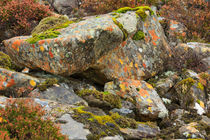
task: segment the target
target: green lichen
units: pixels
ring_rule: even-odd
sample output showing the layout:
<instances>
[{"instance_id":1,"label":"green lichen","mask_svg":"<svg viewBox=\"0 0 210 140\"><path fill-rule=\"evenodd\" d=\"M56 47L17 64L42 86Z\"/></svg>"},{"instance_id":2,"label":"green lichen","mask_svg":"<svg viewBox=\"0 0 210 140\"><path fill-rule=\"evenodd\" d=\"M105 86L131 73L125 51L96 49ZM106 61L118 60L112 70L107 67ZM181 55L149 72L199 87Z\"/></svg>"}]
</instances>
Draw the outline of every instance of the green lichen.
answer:
<instances>
[{"instance_id":1,"label":"green lichen","mask_svg":"<svg viewBox=\"0 0 210 140\"><path fill-rule=\"evenodd\" d=\"M179 82L178 85L187 85L189 87L193 86L196 82L193 78L189 77L191 78L187 78Z\"/></svg>"},{"instance_id":2,"label":"green lichen","mask_svg":"<svg viewBox=\"0 0 210 140\"><path fill-rule=\"evenodd\" d=\"M204 86L199 82L198 81L197 88L198 88L203 91L204 90Z\"/></svg>"},{"instance_id":3,"label":"green lichen","mask_svg":"<svg viewBox=\"0 0 210 140\"><path fill-rule=\"evenodd\" d=\"M12 65L11 58L6 54L0 51L0 68L11 69Z\"/></svg>"},{"instance_id":4,"label":"green lichen","mask_svg":"<svg viewBox=\"0 0 210 140\"><path fill-rule=\"evenodd\" d=\"M124 36L123 40L126 40L128 36L128 33L126 29L124 29L122 24L118 21L117 20L114 16L112 19L115 24L120 28L123 33Z\"/></svg>"},{"instance_id":5,"label":"green lichen","mask_svg":"<svg viewBox=\"0 0 210 140\"><path fill-rule=\"evenodd\" d=\"M137 31L133 37L133 40L141 40L145 38L145 36L144 32L140 31L138 31L138 33Z\"/></svg>"},{"instance_id":6,"label":"green lichen","mask_svg":"<svg viewBox=\"0 0 210 140\"><path fill-rule=\"evenodd\" d=\"M105 92L100 92L96 90L93 90L86 89L79 91L77 94L82 97L89 96L91 96L89 95L96 97L94 98L99 99L107 103L108 103L111 108L120 108L121 106L121 101L120 97L113 94L112 94Z\"/></svg>"},{"instance_id":7,"label":"green lichen","mask_svg":"<svg viewBox=\"0 0 210 140\"><path fill-rule=\"evenodd\" d=\"M37 86L40 91L44 91L48 88L52 86L53 86L53 85L58 83L58 80L55 78L49 78L47 79L39 85Z\"/></svg>"}]
</instances>

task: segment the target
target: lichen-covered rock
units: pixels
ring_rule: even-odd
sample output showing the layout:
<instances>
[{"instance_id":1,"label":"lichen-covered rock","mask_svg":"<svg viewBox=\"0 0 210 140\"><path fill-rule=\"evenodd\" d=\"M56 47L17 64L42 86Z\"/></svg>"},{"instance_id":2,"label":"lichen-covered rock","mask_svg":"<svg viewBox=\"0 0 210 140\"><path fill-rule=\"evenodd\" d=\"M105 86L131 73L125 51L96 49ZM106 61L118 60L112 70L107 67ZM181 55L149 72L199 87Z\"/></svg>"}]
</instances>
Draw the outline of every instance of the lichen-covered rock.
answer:
<instances>
[{"instance_id":1,"label":"lichen-covered rock","mask_svg":"<svg viewBox=\"0 0 210 140\"><path fill-rule=\"evenodd\" d=\"M128 139L132 139L141 140L143 138L151 138L156 136L160 131L160 129L156 126L155 128L154 126L152 127L148 125L144 124L139 124L138 129L132 129L128 128L124 129L121 129L121 132L126 135L127 135Z\"/></svg>"},{"instance_id":2,"label":"lichen-covered rock","mask_svg":"<svg viewBox=\"0 0 210 140\"><path fill-rule=\"evenodd\" d=\"M133 79L145 79L153 76L164 69L164 63L171 55L171 51L168 45L164 34L155 14L150 14L153 12L146 12L149 10L143 10L145 17L145 21L142 21L141 17L136 15L135 11L128 11L125 13L119 13L116 15L110 14L102 15L98 17L90 17L78 23L71 24L66 28L56 30L56 34L59 30L60 35L57 38L41 40L34 44L31 44L26 41L31 36L17 37L4 41L4 44L8 53L17 64L25 66L34 69L40 68L45 71L55 74L66 75L71 75L77 73L83 74L87 77L94 80L99 83L103 84L109 80L122 77ZM145 37L140 40L133 40L132 37L141 30Z\"/></svg>"},{"instance_id":3,"label":"lichen-covered rock","mask_svg":"<svg viewBox=\"0 0 210 140\"><path fill-rule=\"evenodd\" d=\"M26 75L18 72L12 71L6 69L0 68L0 94L7 96L17 97L21 97L26 96L38 85L40 81L37 78Z\"/></svg>"},{"instance_id":4,"label":"lichen-covered rock","mask_svg":"<svg viewBox=\"0 0 210 140\"><path fill-rule=\"evenodd\" d=\"M76 105L84 105L88 106L87 105L86 101L85 101L77 95L74 92L72 88L68 89L62 87L54 86L52 87L46 89L48 90L43 91L35 90L30 93L30 96L42 99L45 99L55 101L63 104Z\"/></svg>"},{"instance_id":5,"label":"lichen-covered rock","mask_svg":"<svg viewBox=\"0 0 210 140\"><path fill-rule=\"evenodd\" d=\"M105 91L107 91L113 94L114 94L118 95L134 104L138 115L138 117L146 119L155 119L167 117L168 113L168 112L162 101L155 90L154 90L152 86L144 81L140 81L128 79L117 79L112 82L106 83L105 87Z\"/></svg>"}]
</instances>

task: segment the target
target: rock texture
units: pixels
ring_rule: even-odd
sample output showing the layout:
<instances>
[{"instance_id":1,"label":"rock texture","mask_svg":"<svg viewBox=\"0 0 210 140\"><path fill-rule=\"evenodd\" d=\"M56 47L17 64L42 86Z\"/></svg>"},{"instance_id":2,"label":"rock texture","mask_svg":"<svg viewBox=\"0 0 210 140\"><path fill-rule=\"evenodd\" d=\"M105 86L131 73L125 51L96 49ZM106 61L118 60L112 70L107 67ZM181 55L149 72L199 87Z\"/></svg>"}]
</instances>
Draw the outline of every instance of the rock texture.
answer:
<instances>
[{"instance_id":1,"label":"rock texture","mask_svg":"<svg viewBox=\"0 0 210 140\"><path fill-rule=\"evenodd\" d=\"M171 54L171 52L166 40L164 33L155 15L151 16L148 16L144 22L133 12L128 12L124 14L120 14L120 17L116 19L128 33L128 38L125 38L122 31L113 21L113 15L109 14L96 17L90 17L78 23L70 24L68 28L60 29L61 34L57 38L41 40L34 44L29 44L26 40L30 36L21 37L17 37L4 41L4 44L8 53L17 64L26 66L32 69L40 68L45 71L55 74L66 75L71 75L75 73L80 73L84 72L84 75L89 78L94 76L94 80L100 83L104 83L108 80L121 77L135 79L144 79L153 76L164 69L164 63ZM132 40L132 36L138 31L144 31L145 37L143 40Z\"/></svg>"},{"instance_id":2,"label":"rock texture","mask_svg":"<svg viewBox=\"0 0 210 140\"><path fill-rule=\"evenodd\" d=\"M144 81L140 81L127 79L118 79L113 82L106 83L105 87L105 91L107 91L109 92L120 96L126 100L126 99L134 104L140 117L144 118L145 119L154 119L167 117L168 113L168 112L162 101L155 90L154 90L152 86Z\"/></svg>"},{"instance_id":3,"label":"rock texture","mask_svg":"<svg viewBox=\"0 0 210 140\"><path fill-rule=\"evenodd\" d=\"M39 79L35 78L31 76L26 75L18 72L12 71L6 69L0 68L0 94L2 94L6 96L18 97L22 97L27 95L28 94L34 89L36 85L40 83Z\"/></svg>"}]
</instances>

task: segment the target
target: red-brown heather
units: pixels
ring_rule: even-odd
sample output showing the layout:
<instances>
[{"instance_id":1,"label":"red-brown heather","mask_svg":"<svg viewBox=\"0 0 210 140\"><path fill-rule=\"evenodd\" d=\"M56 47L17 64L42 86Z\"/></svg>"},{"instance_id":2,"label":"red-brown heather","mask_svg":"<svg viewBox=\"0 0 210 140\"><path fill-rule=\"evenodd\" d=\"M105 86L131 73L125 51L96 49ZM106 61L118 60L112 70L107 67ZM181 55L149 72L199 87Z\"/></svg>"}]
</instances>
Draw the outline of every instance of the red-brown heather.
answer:
<instances>
[{"instance_id":1,"label":"red-brown heather","mask_svg":"<svg viewBox=\"0 0 210 140\"><path fill-rule=\"evenodd\" d=\"M0 30L9 30L9 29L13 30L14 34L14 35L18 36L19 35L25 35L30 34L31 31L32 21L37 22L38 22L45 17L49 16L51 13L49 7L40 4L34 0L0 0Z\"/></svg>"},{"instance_id":2,"label":"red-brown heather","mask_svg":"<svg viewBox=\"0 0 210 140\"><path fill-rule=\"evenodd\" d=\"M172 19L182 23L185 25L190 32L191 33L189 37L190 37L191 41L199 41L210 42L210 19L209 2L208 2L204 0L171 0L165 4L161 9L161 16L162 16L168 19Z\"/></svg>"},{"instance_id":3,"label":"red-brown heather","mask_svg":"<svg viewBox=\"0 0 210 140\"><path fill-rule=\"evenodd\" d=\"M49 118L45 118L44 120L43 116L45 115L45 112L41 106L36 104L33 100L29 99L20 99L18 100L8 100L5 108L0 108L0 139L3 138L6 140L13 139L17 139L21 140L28 139L36 140L34 139L53 140L63 140L67 139L67 137L61 134L60 131L59 127L54 124Z\"/></svg>"}]
</instances>

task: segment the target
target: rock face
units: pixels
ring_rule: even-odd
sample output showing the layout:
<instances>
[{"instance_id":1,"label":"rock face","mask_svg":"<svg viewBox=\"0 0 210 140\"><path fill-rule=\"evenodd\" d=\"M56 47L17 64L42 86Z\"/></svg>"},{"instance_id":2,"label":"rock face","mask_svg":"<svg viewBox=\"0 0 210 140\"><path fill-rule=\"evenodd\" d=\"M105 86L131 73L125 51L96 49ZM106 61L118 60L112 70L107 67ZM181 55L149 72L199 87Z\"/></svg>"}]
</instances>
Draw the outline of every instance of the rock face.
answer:
<instances>
[{"instance_id":1,"label":"rock face","mask_svg":"<svg viewBox=\"0 0 210 140\"><path fill-rule=\"evenodd\" d=\"M99 16L101 17L90 17L78 23L71 24L66 28L59 30L61 34L57 38L41 40L34 44L29 44L26 40L30 36L21 37L17 37L4 41L4 44L8 53L14 61L20 65L26 66L33 69L41 68L43 70L54 74L67 75L71 75L77 73L83 73L86 77L90 78L94 76L94 80L100 83L104 83L115 78L119 78L121 77L133 79L144 79L153 76L164 69L164 61L166 61L171 54L163 31L157 19L156 15L148 16L144 22L133 12L129 12L122 14L117 18L110 14ZM137 31L143 31L145 38L142 40L133 40L132 38ZM113 17L125 28L121 30L113 21ZM127 31L128 39L123 32Z\"/></svg>"},{"instance_id":2,"label":"rock face","mask_svg":"<svg viewBox=\"0 0 210 140\"><path fill-rule=\"evenodd\" d=\"M155 90L153 88L151 85L143 81L132 80L128 79L118 79L113 82L106 83L105 87L105 91L107 91L111 93L116 94L120 96L126 100L128 100L134 104L136 108L137 112L138 115L139 113L139 117L141 117L145 119L152 119L163 118L167 116L168 114L168 112L162 101Z\"/></svg>"},{"instance_id":3,"label":"rock face","mask_svg":"<svg viewBox=\"0 0 210 140\"><path fill-rule=\"evenodd\" d=\"M0 94L2 94L6 96L18 97L23 96L21 97L25 96L32 91L35 87L40 82L39 79L33 77L17 72L11 71L6 69L0 68Z\"/></svg>"}]
</instances>

